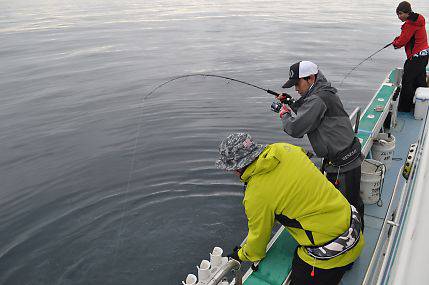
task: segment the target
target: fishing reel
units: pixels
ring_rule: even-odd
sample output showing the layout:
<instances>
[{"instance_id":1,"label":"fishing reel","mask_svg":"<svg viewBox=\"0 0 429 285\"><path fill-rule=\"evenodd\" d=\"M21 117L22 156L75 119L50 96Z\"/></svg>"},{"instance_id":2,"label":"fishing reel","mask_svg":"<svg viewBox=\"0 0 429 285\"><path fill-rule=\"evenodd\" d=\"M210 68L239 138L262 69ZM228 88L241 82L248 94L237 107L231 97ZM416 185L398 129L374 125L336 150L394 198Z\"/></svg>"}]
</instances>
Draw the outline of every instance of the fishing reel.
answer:
<instances>
[{"instance_id":1,"label":"fishing reel","mask_svg":"<svg viewBox=\"0 0 429 285\"><path fill-rule=\"evenodd\" d=\"M280 102L273 102L270 107L273 112L279 113L281 109L283 104L285 104L289 106L293 105L295 103L295 99L290 95L286 93L284 93L280 94L284 97Z\"/></svg>"},{"instance_id":2,"label":"fishing reel","mask_svg":"<svg viewBox=\"0 0 429 285\"><path fill-rule=\"evenodd\" d=\"M271 110L276 113L279 113L281 109L283 104L280 102L273 102L270 107L271 107Z\"/></svg>"}]
</instances>

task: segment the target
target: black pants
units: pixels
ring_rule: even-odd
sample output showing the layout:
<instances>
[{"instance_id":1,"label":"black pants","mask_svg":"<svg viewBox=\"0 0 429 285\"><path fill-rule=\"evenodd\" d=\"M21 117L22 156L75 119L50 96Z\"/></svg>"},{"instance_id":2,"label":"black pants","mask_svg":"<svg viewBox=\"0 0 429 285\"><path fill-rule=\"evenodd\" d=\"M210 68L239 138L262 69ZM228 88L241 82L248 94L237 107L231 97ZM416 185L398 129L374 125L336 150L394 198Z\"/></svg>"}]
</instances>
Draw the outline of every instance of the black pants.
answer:
<instances>
[{"instance_id":1,"label":"black pants","mask_svg":"<svg viewBox=\"0 0 429 285\"><path fill-rule=\"evenodd\" d=\"M348 201L351 204L357 209L361 216L362 224L362 231L364 227L364 205L360 193L361 168L361 166L358 167L346 172L338 174L336 173L327 173L327 178L344 196ZM336 183L337 178L339 183Z\"/></svg>"},{"instance_id":2,"label":"black pants","mask_svg":"<svg viewBox=\"0 0 429 285\"><path fill-rule=\"evenodd\" d=\"M414 57L405 61L404 67L404 71L402 79L402 86L398 106L398 111L403 112L410 112L412 105L415 92L418 87L427 87L426 76L426 65L428 64L428 60L429 56L421 56L416 58Z\"/></svg>"},{"instance_id":3,"label":"black pants","mask_svg":"<svg viewBox=\"0 0 429 285\"><path fill-rule=\"evenodd\" d=\"M314 276L310 276L313 269L313 266L306 263L298 256L296 250L292 264L291 279L290 285L337 285L341 280L345 272L351 268L351 265L330 269L321 269L314 266Z\"/></svg>"}]
</instances>

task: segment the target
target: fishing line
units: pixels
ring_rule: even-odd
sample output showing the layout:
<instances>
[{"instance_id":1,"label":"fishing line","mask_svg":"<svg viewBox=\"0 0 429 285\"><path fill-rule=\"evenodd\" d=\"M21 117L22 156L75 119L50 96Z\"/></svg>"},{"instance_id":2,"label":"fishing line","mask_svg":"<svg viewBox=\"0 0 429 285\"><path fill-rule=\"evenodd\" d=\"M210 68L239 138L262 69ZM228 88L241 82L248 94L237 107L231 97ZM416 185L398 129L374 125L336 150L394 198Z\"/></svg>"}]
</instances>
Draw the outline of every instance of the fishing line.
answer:
<instances>
[{"instance_id":1,"label":"fishing line","mask_svg":"<svg viewBox=\"0 0 429 285\"><path fill-rule=\"evenodd\" d=\"M355 70L362 64L373 57L375 55L391 45L393 44L391 43L389 43L369 56L363 60L361 62L348 72L342 80L339 86L340 87L341 87L345 79Z\"/></svg>"},{"instance_id":2,"label":"fishing line","mask_svg":"<svg viewBox=\"0 0 429 285\"><path fill-rule=\"evenodd\" d=\"M130 187L133 171L134 173L136 158L137 148L140 136L141 136L142 123L143 115L143 104L145 101L147 99L159 89L164 86L174 81L181 79L192 77L202 77L219 78L243 84L266 92L272 95L277 96L282 95L276 92L248 82L230 77L219 75L214 74L198 73L193 74L187 74L174 77L156 86L151 90L142 99L140 108L139 121L133 147L127 182L126 183L126 188L124 192L124 201L126 200ZM120 240L121 235L123 234L124 228L124 224L125 206L122 206L120 222L117 240L115 248L115 261L117 254L117 250ZM389 44L380 49L369 56L362 61L357 65L349 72L346 75L341 82L340 86L342 85L344 80L356 69L362 64L376 54L391 45L391 42ZM286 104L291 98L290 95L283 93L287 98ZM293 103L293 100L288 102Z\"/></svg>"},{"instance_id":3,"label":"fishing line","mask_svg":"<svg viewBox=\"0 0 429 285\"><path fill-rule=\"evenodd\" d=\"M254 84L230 77L212 74L198 73L193 74L188 74L175 77L168 80L154 87L146 96L142 98L140 109L139 120L133 147L128 176L126 184L126 188L124 192L123 207L122 205L119 229L114 250L114 263L117 258L118 248L122 235L124 231L124 218L126 210L125 209L126 200L129 192L132 176L135 169L137 148L142 129L143 109L145 100L149 98L152 94L160 88L174 81L181 79L192 77L202 77L219 78L243 84L266 92L277 97L282 95L278 93L269 89L264 88ZM340 87L348 76L362 64L369 59L392 44L393 43L389 43L366 58L357 65L345 75L341 82ZM289 94L284 93L282 94L291 98Z\"/></svg>"},{"instance_id":4,"label":"fishing line","mask_svg":"<svg viewBox=\"0 0 429 285\"><path fill-rule=\"evenodd\" d=\"M114 263L117 257L119 244L121 240L121 236L125 230L124 225L124 218L126 211L125 206L130 187L132 176L135 169L137 149L142 130L142 122L144 115L143 111L144 103L155 91L164 86L174 81L185 78L201 76L202 77L219 78L244 84L264 91L275 96L279 96L280 94L274 91L261 87L257 85L233 78L219 75L211 74L195 73L197 74L188 74L175 77L168 80L154 87L147 95L143 97L141 101L140 112L138 121L138 125L132 151L132 156L131 158L129 170L125 191L123 191L124 196L123 201L124 201L123 205L120 210L121 214L119 227L118 234L116 240L116 244L114 248Z\"/></svg>"}]
</instances>

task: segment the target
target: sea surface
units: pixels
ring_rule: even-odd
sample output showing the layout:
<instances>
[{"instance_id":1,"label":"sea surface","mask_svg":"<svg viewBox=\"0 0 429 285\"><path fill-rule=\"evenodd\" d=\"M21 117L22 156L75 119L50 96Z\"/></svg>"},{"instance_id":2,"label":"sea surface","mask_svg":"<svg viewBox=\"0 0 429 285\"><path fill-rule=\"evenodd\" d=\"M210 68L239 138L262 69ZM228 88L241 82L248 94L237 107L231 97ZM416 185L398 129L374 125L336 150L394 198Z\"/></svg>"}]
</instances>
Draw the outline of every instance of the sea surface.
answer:
<instances>
[{"instance_id":1,"label":"sea surface","mask_svg":"<svg viewBox=\"0 0 429 285\"><path fill-rule=\"evenodd\" d=\"M384 0L297 0L234 0L142 1L84 0L0 0L0 285L101 284L178 284L190 273L196 273L196 265L217 245L227 252L246 237L246 220L241 202L243 195L241 183L232 175L216 169L214 165L220 140L232 132L247 131L260 143L284 141L310 148L307 139L292 139L282 132L279 117L269 109L273 97L258 89L216 78L192 77L175 81L147 96L151 89L174 76L193 73L208 73L231 77L277 91L289 75L289 65L300 60L313 60L337 88L346 110L350 113L357 107L364 107L391 69L402 65L405 58L403 50L386 49L359 67L340 85L342 78L359 62L394 39L399 34L401 23L394 12L398 1ZM429 17L428 0L414 0L413 9Z\"/></svg>"}]
</instances>

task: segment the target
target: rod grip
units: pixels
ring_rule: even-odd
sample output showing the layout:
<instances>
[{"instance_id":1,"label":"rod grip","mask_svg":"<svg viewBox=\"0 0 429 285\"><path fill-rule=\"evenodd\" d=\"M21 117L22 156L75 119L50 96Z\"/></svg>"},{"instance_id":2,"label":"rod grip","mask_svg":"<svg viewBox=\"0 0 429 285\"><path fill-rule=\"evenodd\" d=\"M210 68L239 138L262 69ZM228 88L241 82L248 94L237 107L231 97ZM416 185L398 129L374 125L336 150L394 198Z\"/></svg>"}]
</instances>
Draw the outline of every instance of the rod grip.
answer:
<instances>
[{"instance_id":1,"label":"rod grip","mask_svg":"<svg viewBox=\"0 0 429 285\"><path fill-rule=\"evenodd\" d=\"M268 89L267 91L266 89L266 92L275 96L280 96L280 94L274 91Z\"/></svg>"}]
</instances>

